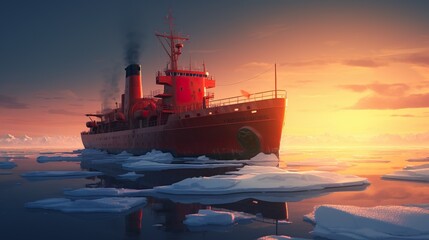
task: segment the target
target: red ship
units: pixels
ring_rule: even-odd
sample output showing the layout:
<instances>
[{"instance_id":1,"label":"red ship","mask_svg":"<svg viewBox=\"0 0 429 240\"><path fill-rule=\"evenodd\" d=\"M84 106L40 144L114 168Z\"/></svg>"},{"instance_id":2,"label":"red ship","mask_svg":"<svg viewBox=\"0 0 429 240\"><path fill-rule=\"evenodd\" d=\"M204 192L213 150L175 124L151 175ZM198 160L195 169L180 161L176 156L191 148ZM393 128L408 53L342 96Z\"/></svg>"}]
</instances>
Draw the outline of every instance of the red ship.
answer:
<instances>
[{"instance_id":1,"label":"red ship","mask_svg":"<svg viewBox=\"0 0 429 240\"><path fill-rule=\"evenodd\" d=\"M273 153L278 156L285 111L286 99L286 90L274 90L217 100L214 100L214 95L207 90L215 87L215 81L206 70L204 63L202 71L179 69L178 64L179 57L182 52L183 44L188 38L175 33L170 21L170 32L163 34L156 34L164 49L169 57L169 63L163 72L158 71L156 78L156 83L164 86L164 90L154 93L152 97L143 97L141 77L141 66L137 64L132 64L126 67L125 92L121 97L121 104L111 111L98 114L85 114L91 119L86 124L89 130L81 133L82 141L85 148L105 150L111 153L118 153L124 151L137 155L144 154L154 149L172 153L176 157L188 157L205 155L215 159L248 159L261 152L267 154ZM90 118L95 116L97 120Z\"/></svg>"}]
</instances>

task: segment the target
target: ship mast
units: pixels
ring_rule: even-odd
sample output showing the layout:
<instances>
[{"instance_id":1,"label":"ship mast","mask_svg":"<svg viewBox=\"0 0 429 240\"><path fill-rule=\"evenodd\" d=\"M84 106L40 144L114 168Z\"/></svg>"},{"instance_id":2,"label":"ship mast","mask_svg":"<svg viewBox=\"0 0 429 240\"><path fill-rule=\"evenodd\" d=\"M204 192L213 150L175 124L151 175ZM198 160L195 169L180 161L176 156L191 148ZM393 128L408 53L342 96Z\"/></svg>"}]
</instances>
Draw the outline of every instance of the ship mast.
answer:
<instances>
[{"instance_id":1,"label":"ship mast","mask_svg":"<svg viewBox=\"0 0 429 240\"><path fill-rule=\"evenodd\" d=\"M162 33L157 33L155 34L163 47L165 51L170 58L170 70L177 70L178 64L179 55L181 54L181 48L183 48L183 42L190 39L188 37L180 36L181 35L175 33L174 31L173 18L171 12L167 15L167 18L169 26L169 30L170 30L169 34L165 33L161 34Z\"/></svg>"}]
</instances>

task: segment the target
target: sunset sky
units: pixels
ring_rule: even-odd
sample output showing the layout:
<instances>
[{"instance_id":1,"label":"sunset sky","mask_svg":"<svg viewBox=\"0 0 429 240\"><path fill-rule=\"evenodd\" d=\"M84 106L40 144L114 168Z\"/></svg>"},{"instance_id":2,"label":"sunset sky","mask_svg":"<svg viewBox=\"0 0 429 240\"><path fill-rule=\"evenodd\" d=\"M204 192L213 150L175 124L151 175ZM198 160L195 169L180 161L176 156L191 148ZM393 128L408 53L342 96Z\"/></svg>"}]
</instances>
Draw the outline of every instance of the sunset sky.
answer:
<instances>
[{"instance_id":1,"label":"sunset sky","mask_svg":"<svg viewBox=\"0 0 429 240\"><path fill-rule=\"evenodd\" d=\"M6 134L35 136L78 135L85 127L85 113L100 110L103 89L109 93L111 103L119 99L124 87L125 69L124 50L131 32L141 44L140 61L142 68L144 94L162 87L155 85L155 73L165 67L167 58L153 33L166 31L165 16L171 8L177 30L190 36L190 41L186 42L181 60L183 66L201 67L203 60L209 71L217 80L215 98L222 98L239 95L241 89L251 93L274 89L274 63L277 63L278 88L288 90L288 105L284 135L302 138L329 136L339 138L365 138L385 136L418 136L429 141L429 1L256 1L252 0L240 1L110 1L12 1L0 4L0 135ZM118 82L118 91L113 89Z\"/></svg>"}]
</instances>

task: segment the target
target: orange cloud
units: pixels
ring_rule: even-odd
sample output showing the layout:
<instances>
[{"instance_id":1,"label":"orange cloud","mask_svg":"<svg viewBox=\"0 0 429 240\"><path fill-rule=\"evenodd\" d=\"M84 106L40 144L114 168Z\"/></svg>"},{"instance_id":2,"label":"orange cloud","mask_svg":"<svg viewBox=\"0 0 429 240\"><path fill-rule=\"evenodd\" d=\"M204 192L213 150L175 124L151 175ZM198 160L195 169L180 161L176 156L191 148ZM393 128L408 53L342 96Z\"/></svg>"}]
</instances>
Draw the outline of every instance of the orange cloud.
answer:
<instances>
[{"instance_id":1,"label":"orange cloud","mask_svg":"<svg viewBox=\"0 0 429 240\"><path fill-rule=\"evenodd\" d=\"M356 92L360 92L371 91L377 94L385 96L398 96L402 95L407 92L410 88L408 85L401 83L391 84L387 84L374 83L370 84L359 84L343 85L339 85L339 87L345 89L350 90Z\"/></svg>"},{"instance_id":2,"label":"orange cloud","mask_svg":"<svg viewBox=\"0 0 429 240\"><path fill-rule=\"evenodd\" d=\"M422 66L427 67L429 66L429 51L424 51L422 52L411 54L393 57L393 60Z\"/></svg>"},{"instance_id":3,"label":"orange cloud","mask_svg":"<svg viewBox=\"0 0 429 240\"><path fill-rule=\"evenodd\" d=\"M405 96L397 97L373 96L365 97L359 100L354 106L350 107L350 109L393 109L416 108L429 108L429 93L425 93L423 94L413 94Z\"/></svg>"},{"instance_id":4,"label":"orange cloud","mask_svg":"<svg viewBox=\"0 0 429 240\"><path fill-rule=\"evenodd\" d=\"M387 64L388 63L377 60L361 58L362 59L355 59L345 60L342 62L344 65L362 67L371 67L371 68L375 67L379 67L387 65Z\"/></svg>"}]
</instances>

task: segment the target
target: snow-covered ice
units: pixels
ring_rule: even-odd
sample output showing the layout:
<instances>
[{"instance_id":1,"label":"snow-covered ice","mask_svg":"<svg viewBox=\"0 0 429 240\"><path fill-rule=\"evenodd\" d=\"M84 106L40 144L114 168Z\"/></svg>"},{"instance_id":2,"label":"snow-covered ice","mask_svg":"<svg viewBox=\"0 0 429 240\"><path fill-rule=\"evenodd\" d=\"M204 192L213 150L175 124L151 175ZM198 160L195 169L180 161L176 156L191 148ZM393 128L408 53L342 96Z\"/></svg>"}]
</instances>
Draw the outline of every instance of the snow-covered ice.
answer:
<instances>
[{"instance_id":1,"label":"snow-covered ice","mask_svg":"<svg viewBox=\"0 0 429 240\"><path fill-rule=\"evenodd\" d=\"M0 162L0 169L11 169L16 167L18 165L15 163L10 161L6 161L4 162Z\"/></svg>"},{"instance_id":2,"label":"snow-covered ice","mask_svg":"<svg viewBox=\"0 0 429 240\"><path fill-rule=\"evenodd\" d=\"M379 240L388 239L429 239L429 210L416 207L392 206L362 207L335 205L323 205L316 206L314 211L305 217L305 220L315 222L315 227L312 233L315 236L331 239L375 239Z\"/></svg>"},{"instance_id":3,"label":"snow-covered ice","mask_svg":"<svg viewBox=\"0 0 429 240\"><path fill-rule=\"evenodd\" d=\"M247 169L250 166L245 166L234 174L228 175L219 175L211 177L196 177L186 179L168 186L155 187L154 190L160 193L169 194L192 195L202 195L243 193L256 192L291 192L313 190L318 190L335 187L356 186L369 184L368 179L350 175L343 175L334 173L317 171L291 172L286 170L278 169L273 170L273 167L252 166L252 170L258 170L253 173Z\"/></svg>"},{"instance_id":4,"label":"snow-covered ice","mask_svg":"<svg viewBox=\"0 0 429 240\"><path fill-rule=\"evenodd\" d=\"M420 181L429 182L429 167L428 163L423 165L417 166L407 166L402 170L397 171L393 173L383 175L382 178L387 179L403 180L414 181Z\"/></svg>"},{"instance_id":5,"label":"snow-covered ice","mask_svg":"<svg viewBox=\"0 0 429 240\"><path fill-rule=\"evenodd\" d=\"M109 197L107 198L103 198L91 200L83 199L76 200L72 200L64 198L53 198L30 202L25 205L28 208L36 208L54 210L71 213L69 212L104 213L118 213L126 211L134 207L146 204L146 198L142 197L130 198L121 198Z\"/></svg>"},{"instance_id":6,"label":"snow-covered ice","mask_svg":"<svg viewBox=\"0 0 429 240\"><path fill-rule=\"evenodd\" d=\"M38 157L37 158L37 162L41 163L52 162L66 161L67 162L78 162L82 161L82 157L76 156L40 156Z\"/></svg>"},{"instance_id":7,"label":"snow-covered ice","mask_svg":"<svg viewBox=\"0 0 429 240\"><path fill-rule=\"evenodd\" d=\"M249 221L256 218L255 216L239 212L225 211L219 211L204 209L200 209L198 213L194 214L190 214L186 215L186 218L183 223L189 226L217 225L230 225L242 221Z\"/></svg>"},{"instance_id":8,"label":"snow-covered ice","mask_svg":"<svg viewBox=\"0 0 429 240\"><path fill-rule=\"evenodd\" d=\"M81 189L69 190L64 191L64 195L68 196L77 197L132 197L130 196L135 197L148 196L148 192L149 193L153 191L150 189L135 190L135 189L113 188L79 188Z\"/></svg>"},{"instance_id":9,"label":"snow-covered ice","mask_svg":"<svg viewBox=\"0 0 429 240\"><path fill-rule=\"evenodd\" d=\"M258 240L308 240L310 239L296 238L292 237L283 235L270 235L268 236L264 236L257 239Z\"/></svg>"},{"instance_id":10,"label":"snow-covered ice","mask_svg":"<svg viewBox=\"0 0 429 240\"><path fill-rule=\"evenodd\" d=\"M186 169L210 169L219 168L236 167L240 167L243 165L241 164L179 164L161 163L143 160L144 161L133 162L129 163L125 163L122 165L124 169L132 171L160 171L165 170Z\"/></svg>"},{"instance_id":11,"label":"snow-covered ice","mask_svg":"<svg viewBox=\"0 0 429 240\"><path fill-rule=\"evenodd\" d=\"M94 171L93 172L85 171L34 171L30 172L27 172L20 175L23 177L32 180L58 179L73 178L81 178L98 176L103 175L103 173Z\"/></svg>"}]
</instances>

